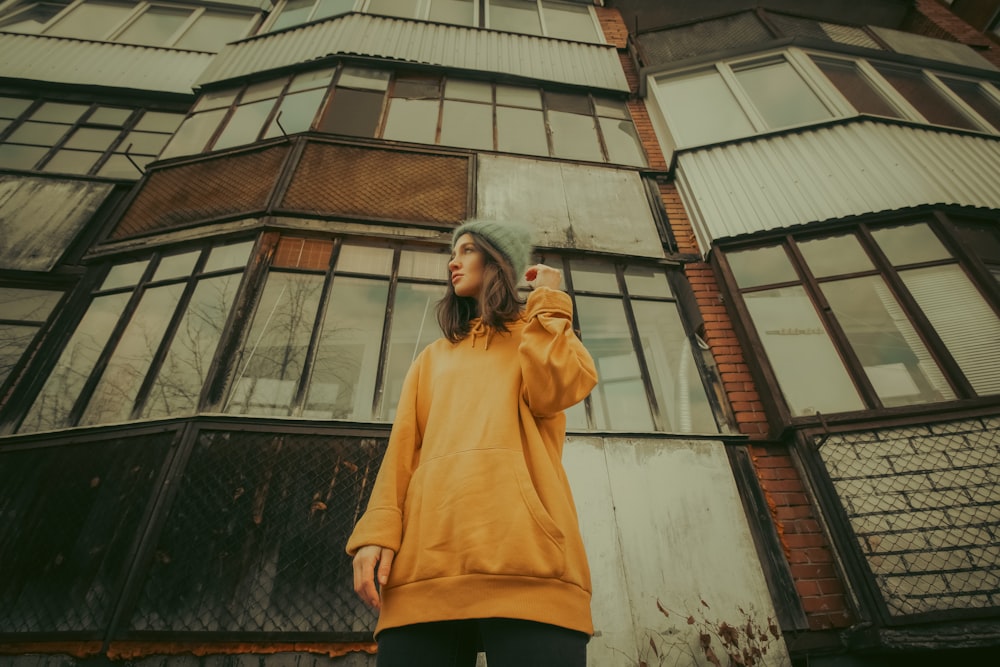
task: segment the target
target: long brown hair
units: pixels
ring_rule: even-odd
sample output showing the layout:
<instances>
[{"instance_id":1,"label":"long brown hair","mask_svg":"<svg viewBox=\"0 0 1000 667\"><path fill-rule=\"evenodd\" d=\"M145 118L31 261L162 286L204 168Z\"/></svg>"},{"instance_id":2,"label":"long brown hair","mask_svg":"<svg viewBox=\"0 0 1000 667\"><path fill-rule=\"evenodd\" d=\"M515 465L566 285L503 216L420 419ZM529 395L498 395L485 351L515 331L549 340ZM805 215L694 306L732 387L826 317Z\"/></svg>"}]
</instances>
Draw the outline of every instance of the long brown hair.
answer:
<instances>
[{"instance_id":1,"label":"long brown hair","mask_svg":"<svg viewBox=\"0 0 1000 667\"><path fill-rule=\"evenodd\" d=\"M512 265L493 244L480 235L469 232L474 244L483 254L483 280L478 298L456 296L453 284L449 281L446 294L437 304L437 317L439 325L446 338L453 343L458 342L470 332L472 318L481 317L484 324L496 331L508 332L507 323L519 318L524 301L519 294L517 288L519 277L515 275Z\"/></svg>"}]
</instances>

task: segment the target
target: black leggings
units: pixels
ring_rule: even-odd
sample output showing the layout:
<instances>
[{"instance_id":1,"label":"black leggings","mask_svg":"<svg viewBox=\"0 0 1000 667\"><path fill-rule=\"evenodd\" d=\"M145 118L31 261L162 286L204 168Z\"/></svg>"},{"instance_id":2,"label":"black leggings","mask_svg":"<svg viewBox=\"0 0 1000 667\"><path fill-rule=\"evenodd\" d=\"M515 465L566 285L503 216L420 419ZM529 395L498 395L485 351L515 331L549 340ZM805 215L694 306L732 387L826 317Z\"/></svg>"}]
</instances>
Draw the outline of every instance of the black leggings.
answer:
<instances>
[{"instance_id":1,"label":"black leggings","mask_svg":"<svg viewBox=\"0 0 1000 667\"><path fill-rule=\"evenodd\" d=\"M561 627L537 622L512 619L493 618L487 619L432 622L387 629L378 634L377 667L474 667L480 650L485 651L489 667L585 667L588 635Z\"/></svg>"}]
</instances>

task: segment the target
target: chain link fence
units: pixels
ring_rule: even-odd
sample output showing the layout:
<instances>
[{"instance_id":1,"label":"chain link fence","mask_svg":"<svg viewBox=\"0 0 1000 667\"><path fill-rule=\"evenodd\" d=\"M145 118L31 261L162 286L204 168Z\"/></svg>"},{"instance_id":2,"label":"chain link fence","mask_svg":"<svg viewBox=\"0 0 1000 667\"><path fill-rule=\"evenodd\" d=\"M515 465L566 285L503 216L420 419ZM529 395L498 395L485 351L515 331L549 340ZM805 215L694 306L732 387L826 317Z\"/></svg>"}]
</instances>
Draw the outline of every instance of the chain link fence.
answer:
<instances>
[{"instance_id":1,"label":"chain link fence","mask_svg":"<svg viewBox=\"0 0 1000 667\"><path fill-rule=\"evenodd\" d=\"M1000 418L983 419L830 435L816 435L814 440L851 525L858 545L870 569L891 616L898 616L994 608L1000 606Z\"/></svg>"}]
</instances>

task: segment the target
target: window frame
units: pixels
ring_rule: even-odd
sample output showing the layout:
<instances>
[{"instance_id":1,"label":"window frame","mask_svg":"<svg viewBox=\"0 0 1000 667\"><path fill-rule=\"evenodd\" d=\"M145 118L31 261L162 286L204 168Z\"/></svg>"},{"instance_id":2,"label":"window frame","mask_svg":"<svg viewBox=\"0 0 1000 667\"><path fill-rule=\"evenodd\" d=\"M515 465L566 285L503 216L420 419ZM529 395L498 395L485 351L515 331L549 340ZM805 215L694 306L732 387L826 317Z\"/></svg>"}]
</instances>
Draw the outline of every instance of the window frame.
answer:
<instances>
[{"instance_id":1,"label":"window frame","mask_svg":"<svg viewBox=\"0 0 1000 667\"><path fill-rule=\"evenodd\" d=\"M956 222L1000 221L993 215L929 208L924 214L911 212L831 224L794 233L769 234L753 240L720 245L710 260L733 311L735 329L747 348L763 351L764 347L743 295L749 293L772 290L785 285L802 286L862 403L858 411L796 415L792 413L771 360L763 353L748 360L757 380L768 389L762 398L775 426L782 427L855 421L860 418L918 414L955 405L995 405L1000 403L1000 394L977 395L946 344L931 324L900 276L901 271L890 262L871 235L873 230L925 223L950 254L949 258L905 265L904 271L915 267L956 266L966 277L995 315L1000 319L1000 283L992 277L985 262L975 254L975 249L962 240L955 226ZM955 393L955 399L883 407L846 335L822 292L820 285L862 274L881 277L897 300L900 308ZM860 273L847 273L815 278L798 249L797 243L844 234L852 235L859 239L874 268ZM793 281L740 288L727 259L729 253L777 245L788 258L797 275Z\"/></svg>"}]
</instances>

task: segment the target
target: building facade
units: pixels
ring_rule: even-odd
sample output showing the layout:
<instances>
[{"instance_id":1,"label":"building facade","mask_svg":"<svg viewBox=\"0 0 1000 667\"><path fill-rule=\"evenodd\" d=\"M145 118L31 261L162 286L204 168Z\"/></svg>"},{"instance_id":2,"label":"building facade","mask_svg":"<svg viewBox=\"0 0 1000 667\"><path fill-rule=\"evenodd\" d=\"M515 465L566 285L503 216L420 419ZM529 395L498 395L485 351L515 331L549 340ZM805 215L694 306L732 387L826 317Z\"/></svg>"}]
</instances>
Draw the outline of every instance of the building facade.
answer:
<instances>
[{"instance_id":1,"label":"building facade","mask_svg":"<svg viewBox=\"0 0 1000 667\"><path fill-rule=\"evenodd\" d=\"M353 594L344 542L367 500L409 363L438 334L433 306L443 293L451 229L470 217L528 221L536 228L539 260L562 268L582 339L599 367L598 389L569 413L565 459L595 580L590 665L879 664L918 655L980 657L1000 648L1000 490L1000 285L1000 63L996 46L937 2L801 3L544 0L314 0L174 2L7 0L0 7L0 508L0 660L15 665L111 659L146 664L239 660L373 666L372 615Z\"/></svg>"}]
</instances>

